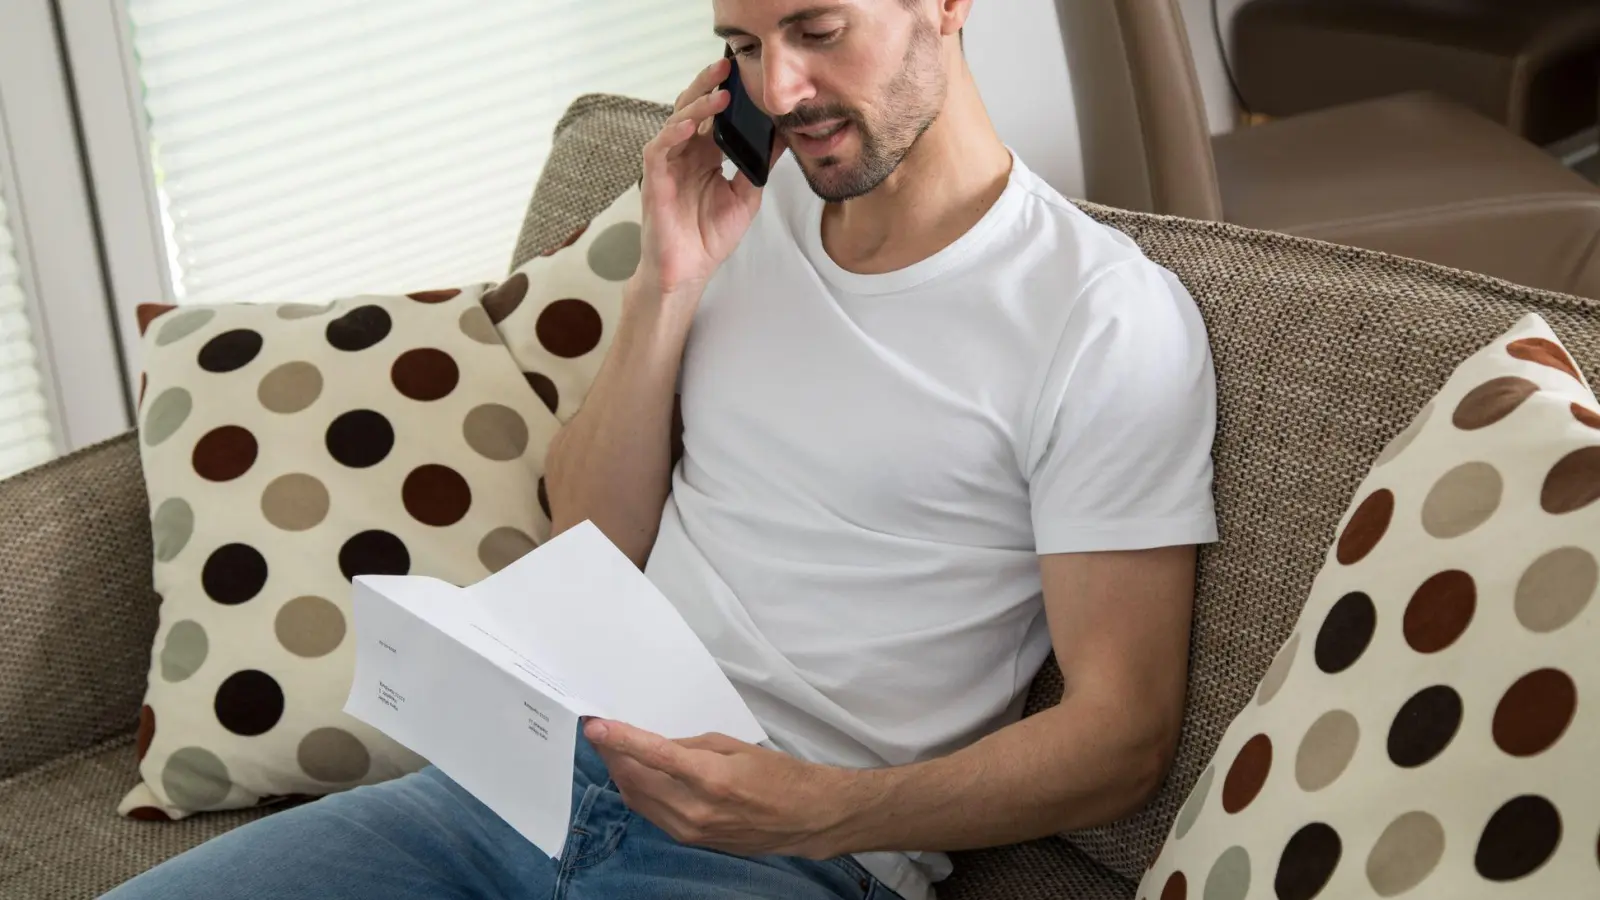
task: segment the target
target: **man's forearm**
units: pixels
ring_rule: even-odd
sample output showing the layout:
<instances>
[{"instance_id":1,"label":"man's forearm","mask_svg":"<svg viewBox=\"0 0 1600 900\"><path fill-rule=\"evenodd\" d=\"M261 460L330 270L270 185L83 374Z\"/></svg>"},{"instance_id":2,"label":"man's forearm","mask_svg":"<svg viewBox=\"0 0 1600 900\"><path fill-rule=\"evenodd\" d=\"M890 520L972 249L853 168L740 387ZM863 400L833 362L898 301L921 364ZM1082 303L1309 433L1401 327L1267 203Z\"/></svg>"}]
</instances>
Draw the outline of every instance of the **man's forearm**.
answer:
<instances>
[{"instance_id":1,"label":"man's forearm","mask_svg":"<svg viewBox=\"0 0 1600 900\"><path fill-rule=\"evenodd\" d=\"M632 560L642 567L655 541L661 511L670 488L671 436L675 385L692 316L693 300L665 299L637 276L626 286L622 316L605 361L581 409L553 441L546 465L546 487L553 513L553 534L589 519Z\"/></svg>"},{"instance_id":2,"label":"man's forearm","mask_svg":"<svg viewBox=\"0 0 1600 900\"><path fill-rule=\"evenodd\" d=\"M842 779L835 825L822 840L832 855L883 850L951 851L984 848L1036 839L1063 831L1100 825L1130 814L1146 802L1164 778L1174 742L1165 728L1130 726L1126 708L1098 707L1090 697L1068 698L1060 706L1010 726L949 757L903 767L848 772Z\"/></svg>"}]
</instances>

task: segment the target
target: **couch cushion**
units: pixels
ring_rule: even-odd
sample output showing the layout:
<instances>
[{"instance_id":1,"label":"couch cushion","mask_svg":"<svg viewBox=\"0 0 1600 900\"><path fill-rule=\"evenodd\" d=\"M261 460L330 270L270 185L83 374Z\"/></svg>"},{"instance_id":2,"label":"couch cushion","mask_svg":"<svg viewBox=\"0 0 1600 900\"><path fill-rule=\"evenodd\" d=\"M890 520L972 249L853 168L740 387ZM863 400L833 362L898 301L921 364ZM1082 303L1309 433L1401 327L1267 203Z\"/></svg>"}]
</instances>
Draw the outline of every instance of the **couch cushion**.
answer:
<instances>
[{"instance_id":1,"label":"couch cushion","mask_svg":"<svg viewBox=\"0 0 1600 900\"><path fill-rule=\"evenodd\" d=\"M136 721L159 603L150 585L151 550L144 485L136 442L131 434L83 450L8 479L0 487L0 780L131 730Z\"/></svg>"},{"instance_id":2,"label":"couch cushion","mask_svg":"<svg viewBox=\"0 0 1600 900\"><path fill-rule=\"evenodd\" d=\"M261 815L260 809L211 814L173 823L149 823L118 817L113 811L118 800L136 779L133 737L129 735L0 783L0 881L0 897L36 900L73 900L96 896L172 856Z\"/></svg>"}]
</instances>

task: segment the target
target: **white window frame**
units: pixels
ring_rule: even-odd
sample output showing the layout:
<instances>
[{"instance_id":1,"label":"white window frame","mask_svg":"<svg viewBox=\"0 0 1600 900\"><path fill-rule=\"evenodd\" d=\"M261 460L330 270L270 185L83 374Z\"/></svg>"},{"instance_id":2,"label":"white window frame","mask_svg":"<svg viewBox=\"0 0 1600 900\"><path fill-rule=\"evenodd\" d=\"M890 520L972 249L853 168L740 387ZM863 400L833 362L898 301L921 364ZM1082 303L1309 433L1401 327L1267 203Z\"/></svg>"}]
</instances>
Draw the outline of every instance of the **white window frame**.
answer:
<instances>
[{"instance_id":1,"label":"white window frame","mask_svg":"<svg viewBox=\"0 0 1600 900\"><path fill-rule=\"evenodd\" d=\"M92 176L91 188L100 225L108 291L130 383L137 384L142 364L136 310L141 303L175 303L160 202L152 173L151 140L144 114L136 58L125 0L55 0L80 117L83 146Z\"/></svg>"},{"instance_id":2,"label":"white window frame","mask_svg":"<svg viewBox=\"0 0 1600 900\"><path fill-rule=\"evenodd\" d=\"M28 310L58 451L69 452L114 436L130 428L133 403L125 367L102 269L98 230L79 145L78 118L59 35L55 6L50 0L5 0L0 3L0 153L5 154L7 177L1 185L11 212L10 222L29 305Z\"/></svg>"}]
</instances>

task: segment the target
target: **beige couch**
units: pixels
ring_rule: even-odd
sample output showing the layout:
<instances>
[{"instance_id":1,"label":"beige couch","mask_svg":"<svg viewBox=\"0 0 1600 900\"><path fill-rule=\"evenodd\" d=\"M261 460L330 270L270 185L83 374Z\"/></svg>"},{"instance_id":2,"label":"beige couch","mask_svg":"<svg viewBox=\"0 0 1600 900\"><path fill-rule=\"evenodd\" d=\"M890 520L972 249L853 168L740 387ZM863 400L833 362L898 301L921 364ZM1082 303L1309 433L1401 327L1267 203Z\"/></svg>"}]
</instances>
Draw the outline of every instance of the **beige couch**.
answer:
<instances>
[{"instance_id":1,"label":"beige couch","mask_svg":"<svg viewBox=\"0 0 1600 900\"><path fill-rule=\"evenodd\" d=\"M957 876L939 889L942 898L1125 900L1233 714L1244 705L1280 642L1286 638L1347 502L1369 463L1439 387L1455 364L1531 310L1545 316L1587 372L1600 372L1600 304L1406 260L1225 225L1136 214L1085 205L1087 213L1137 239L1150 256L1176 273L1195 295L1208 323L1220 380L1220 424L1215 453L1222 541L1203 553L1188 714L1180 757L1162 795L1143 813L1119 825L982 853L957 854ZM0 484L0 898L88 897L260 812L206 814L177 823L144 823L117 818L115 803L136 778L133 737L156 619L146 501L135 440L127 435ZM666 110L612 96L579 100L560 126L554 154L538 186L517 251L518 262L557 243L638 178L638 150ZM1052 665L1035 687L1030 712L1053 702L1061 694L1060 674Z\"/></svg>"}]
</instances>

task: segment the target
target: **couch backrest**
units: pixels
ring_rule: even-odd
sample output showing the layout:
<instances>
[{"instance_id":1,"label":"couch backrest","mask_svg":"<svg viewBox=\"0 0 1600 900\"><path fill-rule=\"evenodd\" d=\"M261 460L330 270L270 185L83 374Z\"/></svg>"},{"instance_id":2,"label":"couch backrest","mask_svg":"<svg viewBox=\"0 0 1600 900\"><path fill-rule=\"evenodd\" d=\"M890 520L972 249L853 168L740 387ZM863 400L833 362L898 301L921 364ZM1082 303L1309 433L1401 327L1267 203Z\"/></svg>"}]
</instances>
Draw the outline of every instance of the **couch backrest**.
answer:
<instances>
[{"instance_id":1,"label":"couch backrest","mask_svg":"<svg viewBox=\"0 0 1600 900\"><path fill-rule=\"evenodd\" d=\"M1188 709L1179 756L1159 796L1139 814L1116 824L1067 836L1096 860L1134 879L1150 864L1183 800L1292 627L1352 494L1373 460L1439 388L1458 362L1532 310L1544 315L1588 374L1600 373L1600 303L1525 289L1476 275L1360 250L1217 224L1082 205L1092 217L1133 237L1153 260L1174 272L1193 294L1207 322L1219 381L1219 427L1214 452L1221 541L1202 553L1192 646ZM579 99L559 126L552 158L541 178L518 247L516 263L558 245L640 177L640 150L669 112L664 107L616 97L592 96ZM1060 701L1061 674L1051 663L1034 686L1029 713Z\"/></svg>"}]
</instances>

